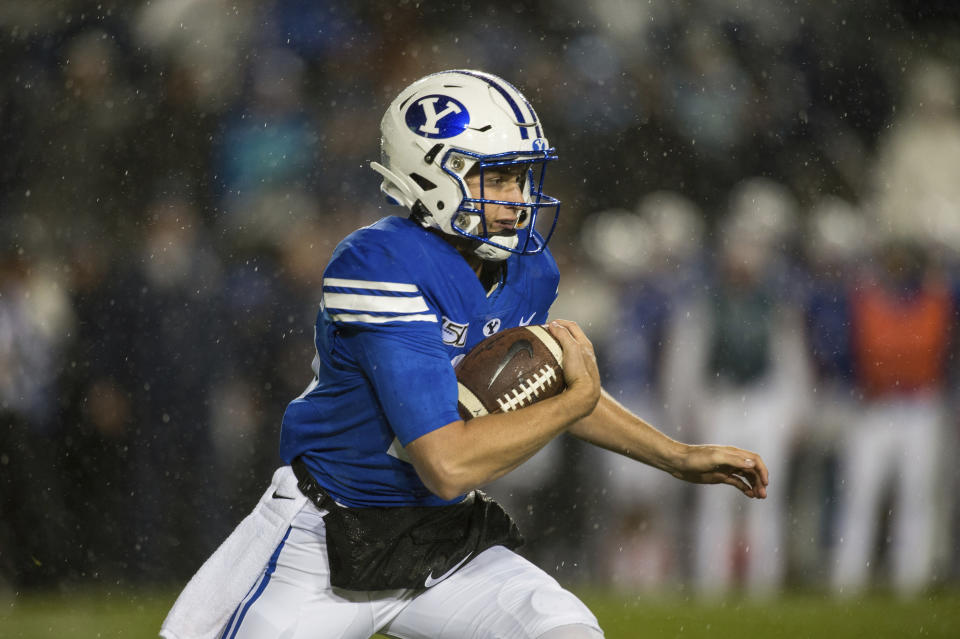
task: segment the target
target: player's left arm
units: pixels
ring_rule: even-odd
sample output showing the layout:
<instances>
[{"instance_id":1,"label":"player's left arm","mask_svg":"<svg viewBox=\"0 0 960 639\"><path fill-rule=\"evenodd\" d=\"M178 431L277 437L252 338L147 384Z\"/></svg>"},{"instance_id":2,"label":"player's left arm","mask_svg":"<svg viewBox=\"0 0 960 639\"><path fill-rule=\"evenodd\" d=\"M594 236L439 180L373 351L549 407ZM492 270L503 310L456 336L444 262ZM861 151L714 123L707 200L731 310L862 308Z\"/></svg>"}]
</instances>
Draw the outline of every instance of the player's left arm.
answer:
<instances>
[{"instance_id":1,"label":"player's left arm","mask_svg":"<svg viewBox=\"0 0 960 639\"><path fill-rule=\"evenodd\" d=\"M625 408L604 390L593 412L570 427L569 432L580 439L668 472L678 478L695 483L714 484L721 483L733 486L749 497L765 498L768 481L768 471L761 457L753 452L730 446L706 445L691 445L674 440Z\"/></svg>"}]
</instances>

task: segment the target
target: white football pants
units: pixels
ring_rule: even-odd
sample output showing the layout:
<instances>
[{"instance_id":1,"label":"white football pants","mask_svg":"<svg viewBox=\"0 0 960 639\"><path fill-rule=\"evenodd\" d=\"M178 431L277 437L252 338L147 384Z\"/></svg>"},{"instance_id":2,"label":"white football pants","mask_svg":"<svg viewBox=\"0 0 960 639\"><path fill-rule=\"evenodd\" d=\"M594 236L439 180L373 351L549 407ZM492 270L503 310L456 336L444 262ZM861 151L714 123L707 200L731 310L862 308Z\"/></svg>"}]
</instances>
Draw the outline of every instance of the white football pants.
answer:
<instances>
[{"instance_id":1,"label":"white football pants","mask_svg":"<svg viewBox=\"0 0 960 639\"><path fill-rule=\"evenodd\" d=\"M504 547L491 547L442 582L424 591L401 590L360 592L331 588L322 514L309 502L293 521L289 533L277 549L266 570L237 609L221 637L225 639L367 639L377 632L400 639L536 639L552 631L560 634L550 636L590 639L603 636L595 617L582 602L539 568Z\"/></svg>"}]
</instances>

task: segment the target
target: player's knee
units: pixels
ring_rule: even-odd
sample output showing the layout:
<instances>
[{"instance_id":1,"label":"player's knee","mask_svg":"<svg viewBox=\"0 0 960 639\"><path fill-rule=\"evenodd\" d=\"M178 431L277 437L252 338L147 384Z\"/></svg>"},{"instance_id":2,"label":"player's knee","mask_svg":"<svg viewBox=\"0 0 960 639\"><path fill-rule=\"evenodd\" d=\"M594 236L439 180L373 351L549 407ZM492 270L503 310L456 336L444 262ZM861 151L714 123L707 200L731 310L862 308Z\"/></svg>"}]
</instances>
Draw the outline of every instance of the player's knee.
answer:
<instances>
[{"instance_id":1,"label":"player's knee","mask_svg":"<svg viewBox=\"0 0 960 639\"><path fill-rule=\"evenodd\" d=\"M539 636L537 639L602 639L604 635L602 632L590 626L582 624L572 624L554 628Z\"/></svg>"}]
</instances>

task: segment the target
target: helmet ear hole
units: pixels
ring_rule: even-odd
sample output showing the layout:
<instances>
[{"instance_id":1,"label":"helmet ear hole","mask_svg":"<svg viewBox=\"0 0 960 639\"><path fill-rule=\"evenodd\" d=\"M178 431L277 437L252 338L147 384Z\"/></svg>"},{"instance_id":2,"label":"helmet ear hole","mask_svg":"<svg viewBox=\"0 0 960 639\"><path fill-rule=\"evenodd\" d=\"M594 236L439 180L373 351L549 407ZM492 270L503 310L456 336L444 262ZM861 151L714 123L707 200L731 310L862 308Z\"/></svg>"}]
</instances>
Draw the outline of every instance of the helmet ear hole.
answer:
<instances>
[{"instance_id":1,"label":"helmet ear hole","mask_svg":"<svg viewBox=\"0 0 960 639\"><path fill-rule=\"evenodd\" d=\"M415 173L411 173L410 177L424 192L437 188L436 184L419 174Z\"/></svg>"}]
</instances>

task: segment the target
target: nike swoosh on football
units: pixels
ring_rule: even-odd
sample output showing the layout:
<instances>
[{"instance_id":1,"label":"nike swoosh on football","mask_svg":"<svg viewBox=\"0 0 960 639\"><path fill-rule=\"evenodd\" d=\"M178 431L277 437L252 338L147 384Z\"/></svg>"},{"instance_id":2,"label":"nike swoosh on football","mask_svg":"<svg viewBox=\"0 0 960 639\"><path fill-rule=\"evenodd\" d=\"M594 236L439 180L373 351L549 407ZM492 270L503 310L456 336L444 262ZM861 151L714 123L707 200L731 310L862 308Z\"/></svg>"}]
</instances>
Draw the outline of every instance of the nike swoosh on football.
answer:
<instances>
[{"instance_id":1,"label":"nike swoosh on football","mask_svg":"<svg viewBox=\"0 0 960 639\"><path fill-rule=\"evenodd\" d=\"M432 572L427 577L424 582L424 586L428 588L442 581L448 577L470 559L472 552L471 552L462 560L438 578L434 578Z\"/></svg>"},{"instance_id":2,"label":"nike swoosh on football","mask_svg":"<svg viewBox=\"0 0 960 639\"><path fill-rule=\"evenodd\" d=\"M275 491L272 495L273 500L274 499L288 499L292 500L296 498L295 497L283 495L279 494L276 490Z\"/></svg>"},{"instance_id":3,"label":"nike swoosh on football","mask_svg":"<svg viewBox=\"0 0 960 639\"><path fill-rule=\"evenodd\" d=\"M531 342L524 339L516 341L508 350L498 367L493 374L488 384L489 390L500 374L513 358L517 354L522 351L526 351L532 360L534 354Z\"/></svg>"}]
</instances>

